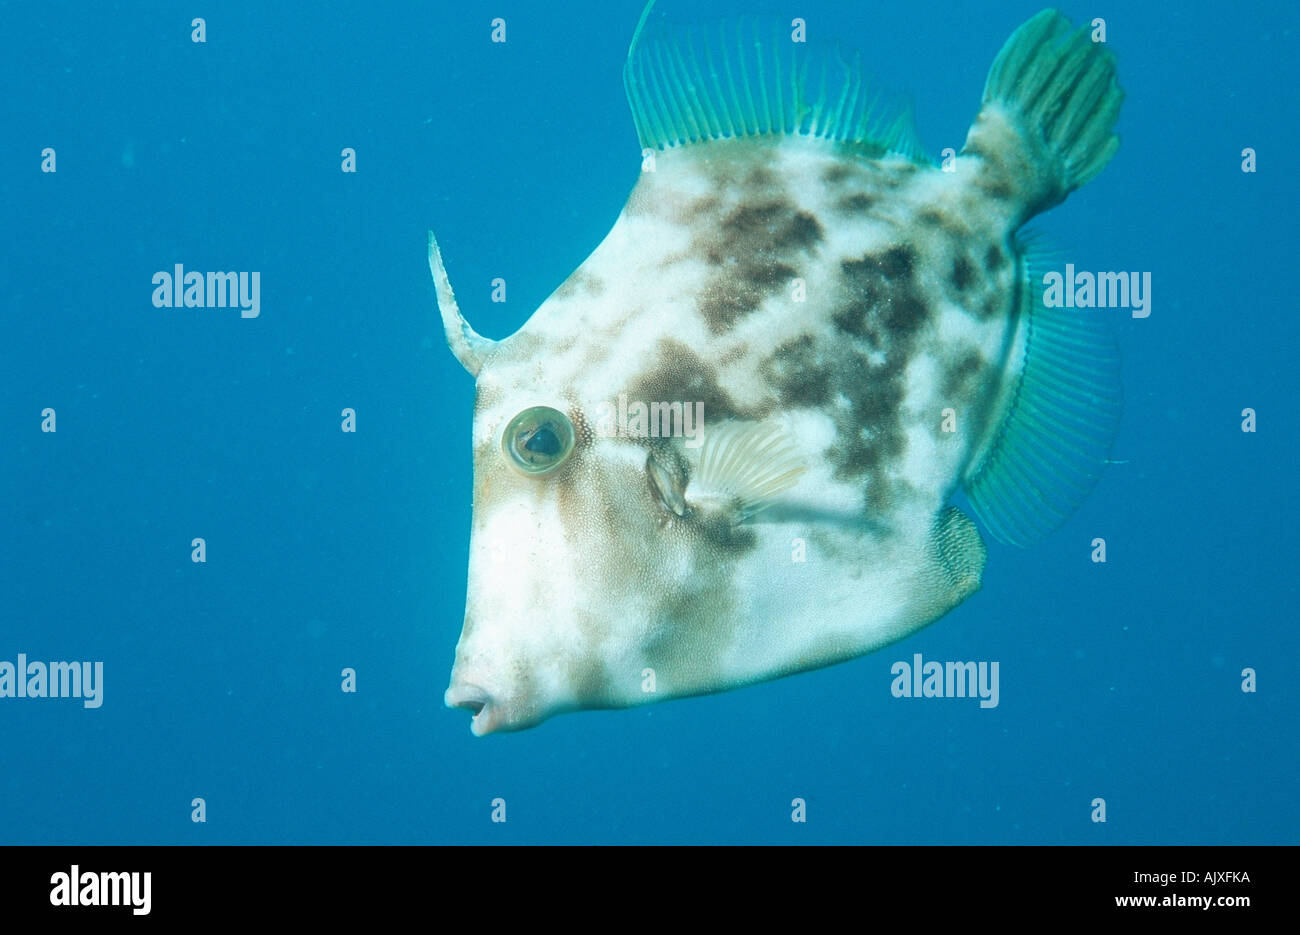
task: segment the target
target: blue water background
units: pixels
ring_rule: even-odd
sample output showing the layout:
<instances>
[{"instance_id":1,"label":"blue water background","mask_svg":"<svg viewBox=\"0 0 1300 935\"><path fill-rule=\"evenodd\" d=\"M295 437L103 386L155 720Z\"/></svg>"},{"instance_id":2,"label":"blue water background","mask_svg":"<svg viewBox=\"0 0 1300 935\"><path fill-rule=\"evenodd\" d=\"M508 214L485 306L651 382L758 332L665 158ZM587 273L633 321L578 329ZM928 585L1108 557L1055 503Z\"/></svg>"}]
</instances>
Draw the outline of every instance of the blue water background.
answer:
<instances>
[{"instance_id":1,"label":"blue water background","mask_svg":"<svg viewBox=\"0 0 1300 935\"><path fill-rule=\"evenodd\" d=\"M638 173L639 152L619 74L640 6L634 2L475 2L406 4L0 5L0 199L6 236L1 264L0 659L103 660L105 704L0 699L0 842L1032 842L1036 843L1293 842L1298 840L1296 516L1297 13L1293 4L1098 4L1066 10L1074 18L1105 16L1126 93L1119 155L1100 177L1036 223L1082 269L1152 272L1151 318L1113 313L1124 358L1125 413L1111 468L1075 517L1042 545L1023 551L991 543L983 589L944 619L898 645L843 665L721 695L624 711L563 715L528 733L473 739L466 714L441 705L463 610L469 519L472 382L445 348L425 259L425 229L436 229L466 315L487 336L511 334L608 231ZM886 85L910 93L928 151L960 147L999 45L1040 3L811 1L778 13L857 46ZM891 698L890 665L920 652L928 659L1000 661L1001 704ZM243 321L235 310L153 308L151 276L178 263L190 270L260 270L262 315ZM207 44L189 42L191 16L207 17ZM699 19L704 6L664 0L663 9ZM507 44L488 42L494 16L507 19ZM359 172L339 172L342 148L356 148ZM341 668L358 671L358 693L339 691ZM493 277L508 281L507 303L488 301ZM43 408L57 409L58 433L39 432ZM189 561L194 536L208 541L206 565ZM1258 150L1258 173L1240 171L1242 148ZM1258 433L1240 431L1242 408L1258 410ZM57 150L57 174L38 171L45 146ZM1089 561L1095 536L1107 539L1107 564ZM359 431L340 432L342 408L356 409ZM1258 692L1239 690L1244 667L1258 670ZM189 820L193 797L207 800L207 823ZM508 822L489 821L493 798L507 800ZM793 798L807 800L808 822L790 822ZM1094 797L1107 800L1107 822L1090 821Z\"/></svg>"}]
</instances>

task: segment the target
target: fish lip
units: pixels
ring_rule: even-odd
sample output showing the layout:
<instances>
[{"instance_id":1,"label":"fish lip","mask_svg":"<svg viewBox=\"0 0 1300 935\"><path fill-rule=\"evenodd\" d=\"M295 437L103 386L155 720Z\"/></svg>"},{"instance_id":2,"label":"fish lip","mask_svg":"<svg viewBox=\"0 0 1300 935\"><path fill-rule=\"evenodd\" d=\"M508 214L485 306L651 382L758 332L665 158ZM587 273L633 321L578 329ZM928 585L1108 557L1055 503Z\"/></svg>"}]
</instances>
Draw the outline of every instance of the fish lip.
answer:
<instances>
[{"instance_id":1,"label":"fish lip","mask_svg":"<svg viewBox=\"0 0 1300 935\"><path fill-rule=\"evenodd\" d=\"M492 731L497 719L497 709L492 703L492 697L487 691L472 683L460 683L449 686L444 696L444 704L450 708L460 708L472 712L471 731L475 736L482 736Z\"/></svg>"}]
</instances>

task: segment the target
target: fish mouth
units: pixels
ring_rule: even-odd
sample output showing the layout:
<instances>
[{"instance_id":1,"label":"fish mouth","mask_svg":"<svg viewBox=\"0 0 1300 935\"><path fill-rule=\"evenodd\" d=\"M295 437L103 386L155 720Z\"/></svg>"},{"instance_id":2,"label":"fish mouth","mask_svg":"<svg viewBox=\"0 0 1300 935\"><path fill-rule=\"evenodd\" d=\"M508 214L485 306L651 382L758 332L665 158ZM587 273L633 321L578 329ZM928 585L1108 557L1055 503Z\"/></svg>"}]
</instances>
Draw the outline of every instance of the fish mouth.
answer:
<instances>
[{"instance_id":1,"label":"fish mouth","mask_svg":"<svg viewBox=\"0 0 1300 935\"><path fill-rule=\"evenodd\" d=\"M446 690L444 701L447 707L468 710L472 713L471 732L476 736L482 736L492 731L496 725L497 708L492 704L492 698L488 692L475 684L464 683L453 685Z\"/></svg>"}]
</instances>

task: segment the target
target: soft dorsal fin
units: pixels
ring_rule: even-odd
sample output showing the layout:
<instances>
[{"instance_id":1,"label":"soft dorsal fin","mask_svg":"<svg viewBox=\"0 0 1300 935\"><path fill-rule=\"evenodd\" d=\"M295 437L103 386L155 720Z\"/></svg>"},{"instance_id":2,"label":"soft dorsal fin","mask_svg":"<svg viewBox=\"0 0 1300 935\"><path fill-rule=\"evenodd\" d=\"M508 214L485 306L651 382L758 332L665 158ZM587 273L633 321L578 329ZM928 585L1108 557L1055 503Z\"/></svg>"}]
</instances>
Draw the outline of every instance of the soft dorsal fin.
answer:
<instances>
[{"instance_id":1,"label":"soft dorsal fin","mask_svg":"<svg viewBox=\"0 0 1300 935\"><path fill-rule=\"evenodd\" d=\"M664 149L712 140L771 135L792 135L824 139L853 145L872 158L893 152L917 162L926 162L907 107L892 102L861 75L857 54L847 63L837 46L821 42L793 42L774 22L768 31L751 22L722 23L704 30L672 29L650 18L654 0L649 0L634 34L624 70L624 84L642 147Z\"/></svg>"}]
</instances>

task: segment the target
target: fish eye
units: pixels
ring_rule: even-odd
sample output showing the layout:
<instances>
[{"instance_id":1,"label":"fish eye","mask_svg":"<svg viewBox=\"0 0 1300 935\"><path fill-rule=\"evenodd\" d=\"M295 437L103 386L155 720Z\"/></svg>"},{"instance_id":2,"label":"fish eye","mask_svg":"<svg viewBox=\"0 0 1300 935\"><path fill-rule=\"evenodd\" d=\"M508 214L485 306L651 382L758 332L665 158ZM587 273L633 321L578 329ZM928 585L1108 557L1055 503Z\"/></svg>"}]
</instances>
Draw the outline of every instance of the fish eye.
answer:
<instances>
[{"instance_id":1,"label":"fish eye","mask_svg":"<svg viewBox=\"0 0 1300 935\"><path fill-rule=\"evenodd\" d=\"M521 411L507 425L502 440L502 447L515 466L524 473L532 475L545 474L559 467L570 455L574 446L574 430L571 420L563 413L547 406L535 406Z\"/></svg>"}]
</instances>

